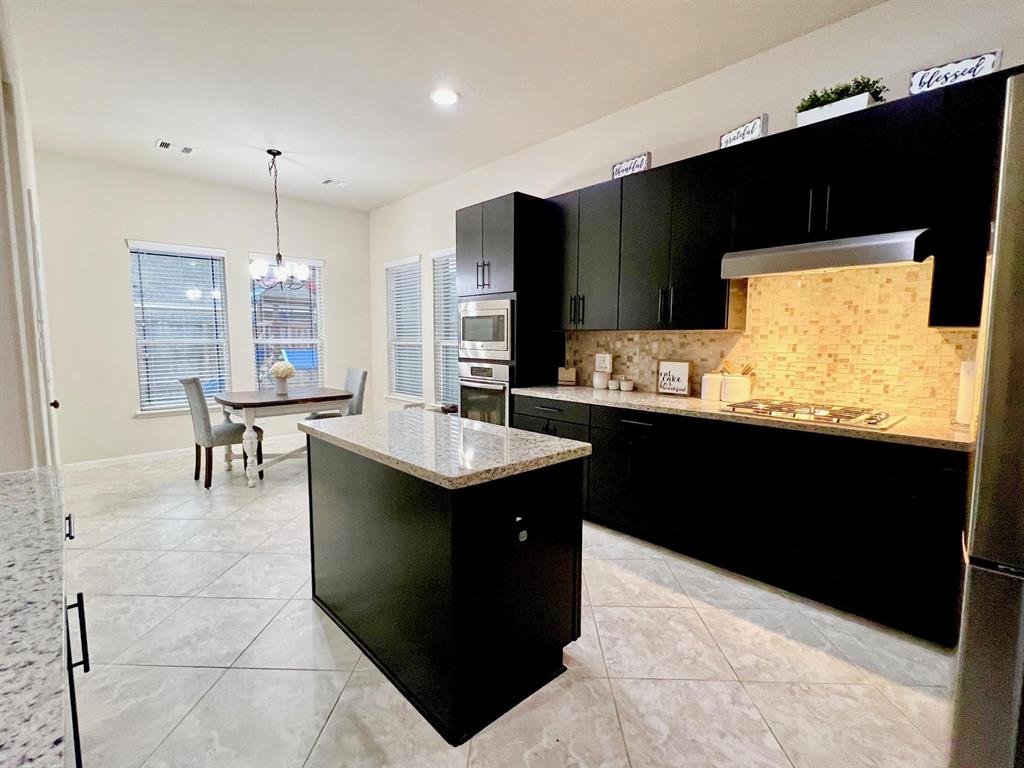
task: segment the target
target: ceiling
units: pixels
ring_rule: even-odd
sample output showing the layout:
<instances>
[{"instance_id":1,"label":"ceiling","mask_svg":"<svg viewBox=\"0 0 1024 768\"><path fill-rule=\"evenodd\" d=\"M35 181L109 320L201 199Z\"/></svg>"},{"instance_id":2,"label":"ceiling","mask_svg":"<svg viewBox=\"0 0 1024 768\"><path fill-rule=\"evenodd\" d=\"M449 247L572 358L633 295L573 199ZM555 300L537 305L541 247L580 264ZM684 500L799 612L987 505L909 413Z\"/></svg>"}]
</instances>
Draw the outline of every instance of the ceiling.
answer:
<instances>
[{"instance_id":1,"label":"ceiling","mask_svg":"<svg viewBox=\"0 0 1024 768\"><path fill-rule=\"evenodd\" d=\"M268 189L265 149L272 146L285 151L279 178L283 195L368 210L589 122L867 8L879 0L722 0L563 2L401 2L316 2L309 0L258 2L145 2L12 0L8 5L19 70L27 94L36 144L42 148L262 190ZM439 108L428 99L429 91L445 83L464 97L455 108ZM152 146L159 138L196 148L190 156L158 151ZM322 187L324 177L348 181L347 187Z\"/></svg>"}]
</instances>

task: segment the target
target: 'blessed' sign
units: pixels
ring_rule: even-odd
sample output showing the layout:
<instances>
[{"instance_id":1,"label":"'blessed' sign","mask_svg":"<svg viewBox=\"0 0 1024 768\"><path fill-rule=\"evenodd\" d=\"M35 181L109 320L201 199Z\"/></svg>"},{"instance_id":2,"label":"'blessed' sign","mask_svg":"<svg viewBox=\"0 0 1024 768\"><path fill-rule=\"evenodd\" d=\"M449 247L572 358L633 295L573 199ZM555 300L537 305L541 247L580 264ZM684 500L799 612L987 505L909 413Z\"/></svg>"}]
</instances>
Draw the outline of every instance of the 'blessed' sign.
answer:
<instances>
[{"instance_id":1,"label":"'blessed' sign","mask_svg":"<svg viewBox=\"0 0 1024 768\"><path fill-rule=\"evenodd\" d=\"M740 143L759 138L767 133L767 128L768 114L761 114L748 122L720 136L720 148L725 148Z\"/></svg>"},{"instance_id":2,"label":"'blessed' sign","mask_svg":"<svg viewBox=\"0 0 1024 768\"><path fill-rule=\"evenodd\" d=\"M917 71L912 74L910 79L909 94L915 94L944 87L949 85L992 73L998 68L1001 56L1001 51L997 50Z\"/></svg>"}]
</instances>

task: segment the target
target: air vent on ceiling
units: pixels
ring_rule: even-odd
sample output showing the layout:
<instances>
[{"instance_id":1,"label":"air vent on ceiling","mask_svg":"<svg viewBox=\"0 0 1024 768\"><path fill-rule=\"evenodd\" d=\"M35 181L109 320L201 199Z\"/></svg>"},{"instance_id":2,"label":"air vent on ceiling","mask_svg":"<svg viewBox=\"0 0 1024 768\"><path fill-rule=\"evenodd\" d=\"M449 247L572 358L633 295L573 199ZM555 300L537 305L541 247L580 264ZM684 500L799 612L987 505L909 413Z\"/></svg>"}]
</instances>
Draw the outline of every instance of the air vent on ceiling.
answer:
<instances>
[{"instance_id":1,"label":"air vent on ceiling","mask_svg":"<svg viewBox=\"0 0 1024 768\"><path fill-rule=\"evenodd\" d=\"M321 181L321 185L326 186L347 186L349 182L338 180L328 178Z\"/></svg>"},{"instance_id":2,"label":"air vent on ceiling","mask_svg":"<svg viewBox=\"0 0 1024 768\"><path fill-rule=\"evenodd\" d=\"M178 145L166 140L157 140L154 145L158 149L166 151L171 151L187 155L191 154L194 150L193 147L182 145Z\"/></svg>"}]
</instances>

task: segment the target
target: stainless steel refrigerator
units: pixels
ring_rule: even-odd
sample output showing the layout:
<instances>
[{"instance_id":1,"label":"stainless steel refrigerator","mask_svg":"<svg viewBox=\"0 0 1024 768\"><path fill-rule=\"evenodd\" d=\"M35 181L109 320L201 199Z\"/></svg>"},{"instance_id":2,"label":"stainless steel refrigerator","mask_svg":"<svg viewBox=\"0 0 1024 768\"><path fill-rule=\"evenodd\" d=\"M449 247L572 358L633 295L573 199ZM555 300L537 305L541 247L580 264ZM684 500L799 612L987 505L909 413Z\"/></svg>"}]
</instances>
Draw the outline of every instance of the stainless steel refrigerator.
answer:
<instances>
[{"instance_id":1,"label":"stainless steel refrigerator","mask_svg":"<svg viewBox=\"0 0 1024 768\"><path fill-rule=\"evenodd\" d=\"M994 243L987 361L978 448L973 483L971 521L967 542L968 565L956 693L951 765L955 768L1024 768L1024 75L1008 79Z\"/></svg>"}]
</instances>

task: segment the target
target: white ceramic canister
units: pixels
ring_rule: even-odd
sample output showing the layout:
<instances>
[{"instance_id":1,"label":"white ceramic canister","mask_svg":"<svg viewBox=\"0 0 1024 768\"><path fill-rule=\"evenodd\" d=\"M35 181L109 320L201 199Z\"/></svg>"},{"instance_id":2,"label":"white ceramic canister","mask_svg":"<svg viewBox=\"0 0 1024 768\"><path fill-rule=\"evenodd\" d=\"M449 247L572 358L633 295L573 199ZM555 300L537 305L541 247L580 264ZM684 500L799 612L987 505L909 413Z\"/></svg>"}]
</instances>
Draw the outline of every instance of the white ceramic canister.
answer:
<instances>
[{"instance_id":1,"label":"white ceramic canister","mask_svg":"<svg viewBox=\"0 0 1024 768\"><path fill-rule=\"evenodd\" d=\"M701 389L700 396L702 400L715 401L721 401L721 395L723 374L719 373L706 373L702 376L701 383Z\"/></svg>"},{"instance_id":2,"label":"white ceramic canister","mask_svg":"<svg viewBox=\"0 0 1024 768\"><path fill-rule=\"evenodd\" d=\"M727 374L722 377L721 394L721 400L728 403L745 401L751 399L751 377L739 374Z\"/></svg>"},{"instance_id":3,"label":"white ceramic canister","mask_svg":"<svg viewBox=\"0 0 1024 768\"><path fill-rule=\"evenodd\" d=\"M605 372L594 371L592 379L592 385L594 389L608 389L609 373Z\"/></svg>"},{"instance_id":4,"label":"white ceramic canister","mask_svg":"<svg viewBox=\"0 0 1024 768\"><path fill-rule=\"evenodd\" d=\"M629 379L623 379L620 383L620 390L626 392L633 391L634 387L634 382Z\"/></svg>"}]
</instances>

